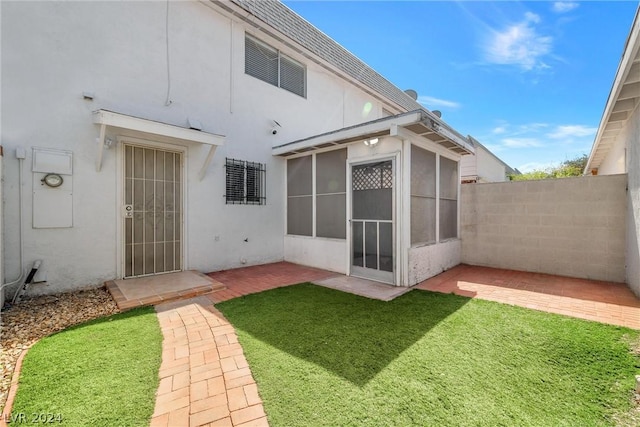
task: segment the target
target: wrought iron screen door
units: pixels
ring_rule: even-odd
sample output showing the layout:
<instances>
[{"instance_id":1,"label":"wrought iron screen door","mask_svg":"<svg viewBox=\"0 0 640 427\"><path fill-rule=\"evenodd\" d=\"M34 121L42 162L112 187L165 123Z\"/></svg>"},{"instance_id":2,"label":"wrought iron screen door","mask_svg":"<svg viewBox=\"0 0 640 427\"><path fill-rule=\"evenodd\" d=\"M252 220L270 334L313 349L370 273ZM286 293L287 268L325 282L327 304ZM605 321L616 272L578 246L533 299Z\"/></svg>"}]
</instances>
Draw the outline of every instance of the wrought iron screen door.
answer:
<instances>
[{"instance_id":1,"label":"wrought iron screen door","mask_svg":"<svg viewBox=\"0 0 640 427\"><path fill-rule=\"evenodd\" d=\"M124 144L124 205L123 209L124 225L124 277L136 277L182 270L182 198L183 170L181 153Z\"/></svg>"},{"instance_id":2,"label":"wrought iron screen door","mask_svg":"<svg viewBox=\"0 0 640 427\"><path fill-rule=\"evenodd\" d=\"M351 249L351 274L355 276L379 281L387 283L394 283L394 252L393 195L394 176L393 163L390 159L386 161L357 165L351 167L352 177L351 184L352 188Z\"/></svg>"}]
</instances>

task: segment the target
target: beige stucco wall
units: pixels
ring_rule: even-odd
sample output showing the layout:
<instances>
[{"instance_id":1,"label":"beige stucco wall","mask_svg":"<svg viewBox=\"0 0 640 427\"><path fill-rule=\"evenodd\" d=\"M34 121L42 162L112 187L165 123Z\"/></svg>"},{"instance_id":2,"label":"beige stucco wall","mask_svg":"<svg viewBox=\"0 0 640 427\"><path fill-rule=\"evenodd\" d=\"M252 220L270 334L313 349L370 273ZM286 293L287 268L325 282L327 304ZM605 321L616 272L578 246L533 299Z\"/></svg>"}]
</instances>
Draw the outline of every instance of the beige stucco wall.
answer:
<instances>
[{"instance_id":1,"label":"beige stucco wall","mask_svg":"<svg viewBox=\"0 0 640 427\"><path fill-rule=\"evenodd\" d=\"M552 180L463 185L461 195L461 217L462 263L617 282L625 282L626 181L627 175L618 175L571 178Z\"/></svg>"}]
</instances>

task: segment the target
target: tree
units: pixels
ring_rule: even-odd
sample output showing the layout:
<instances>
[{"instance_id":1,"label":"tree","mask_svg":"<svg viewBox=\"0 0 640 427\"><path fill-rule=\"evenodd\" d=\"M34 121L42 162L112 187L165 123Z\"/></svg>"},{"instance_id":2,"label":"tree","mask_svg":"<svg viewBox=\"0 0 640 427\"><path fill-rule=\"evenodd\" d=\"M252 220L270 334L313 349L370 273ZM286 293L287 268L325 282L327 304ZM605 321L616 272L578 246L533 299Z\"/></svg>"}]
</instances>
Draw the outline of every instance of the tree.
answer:
<instances>
[{"instance_id":1,"label":"tree","mask_svg":"<svg viewBox=\"0 0 640 427\"><path fill-rule=\"evenodd\" d=\"M533 180L548 179L581 176L588 160L588 154L583 154L572 159L568 159L562 162L560 165L542 170L536 170L518 175L510 175L510 179L513 181L520 181Z\"/></svg>"}]
</instances>

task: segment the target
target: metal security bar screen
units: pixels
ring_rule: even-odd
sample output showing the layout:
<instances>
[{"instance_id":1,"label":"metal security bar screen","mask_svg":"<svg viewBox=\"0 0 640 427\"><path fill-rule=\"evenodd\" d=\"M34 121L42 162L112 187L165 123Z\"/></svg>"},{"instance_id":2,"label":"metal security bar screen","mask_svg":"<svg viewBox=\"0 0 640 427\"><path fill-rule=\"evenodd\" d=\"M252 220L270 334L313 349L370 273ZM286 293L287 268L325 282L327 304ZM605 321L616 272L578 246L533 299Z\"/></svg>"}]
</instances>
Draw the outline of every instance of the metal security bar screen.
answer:
<instances>
[{"instance_id":1,"label":"metal security bar screen","mask_svg":"<svg viewBox=\"0 0 640 427\"><path fill-rule=\"evenodd\" d=\"M225 196L226 204L241 204L262 205L266 204L266 165L259 163L227 158L225 166L226 168L226 189Z\"/></svg>"},{"instance_id":2,"label":"metal security bar screen","mask_svg":"<svg viewBox=\"0 0 640 427\"><path fill-rule=\"evenodd\" d=\"M124 193L125 205L131 208L132 215L125 218L124 226L125 232L125 277L135 277L182 270L182 153L125 145L125 189Z\"/></svg>"}]
</instances>

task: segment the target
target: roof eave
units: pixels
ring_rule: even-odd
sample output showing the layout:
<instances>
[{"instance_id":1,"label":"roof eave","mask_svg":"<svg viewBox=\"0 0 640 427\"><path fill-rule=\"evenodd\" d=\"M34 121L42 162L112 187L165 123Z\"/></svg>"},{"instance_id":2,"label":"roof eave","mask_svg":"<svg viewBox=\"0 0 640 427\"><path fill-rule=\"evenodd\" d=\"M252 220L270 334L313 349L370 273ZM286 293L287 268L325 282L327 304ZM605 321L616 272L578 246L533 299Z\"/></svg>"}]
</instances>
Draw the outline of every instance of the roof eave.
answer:
<instances>
[{"instance_id":1,"label":"roof eave","mask_svg":"<svg viewBox=\"0 0 640 427\"><path fill-rule=\"evenodd\" d=\"M640 78L634 77L636 73L640 77L640 5L636 11L632 26L626 41L624 50L603 112L596 136L583 173L586 175L599 168L610 148L610 141L614 141L617 135L610 136L612 128L618 129L622 127L616 124L619 122L624 123L640 103Z\"/></svg>"},{"instance_id":2,"label":"roof eave","mask_svg":"<svg viewBox=\"0 0 640 427\"><path fill-rule=\"evenodd\" d=\"M392 135L396 135L398 127L406 129L448 149L461 155L474 153L473 146L463 137L443 122L437 122L427 113L421 110L414 111L372 121L329 132L277 146L272 149L272 155L285 157L326 148L343 145L366 139Z\"/></svg>"}]
</instances>

